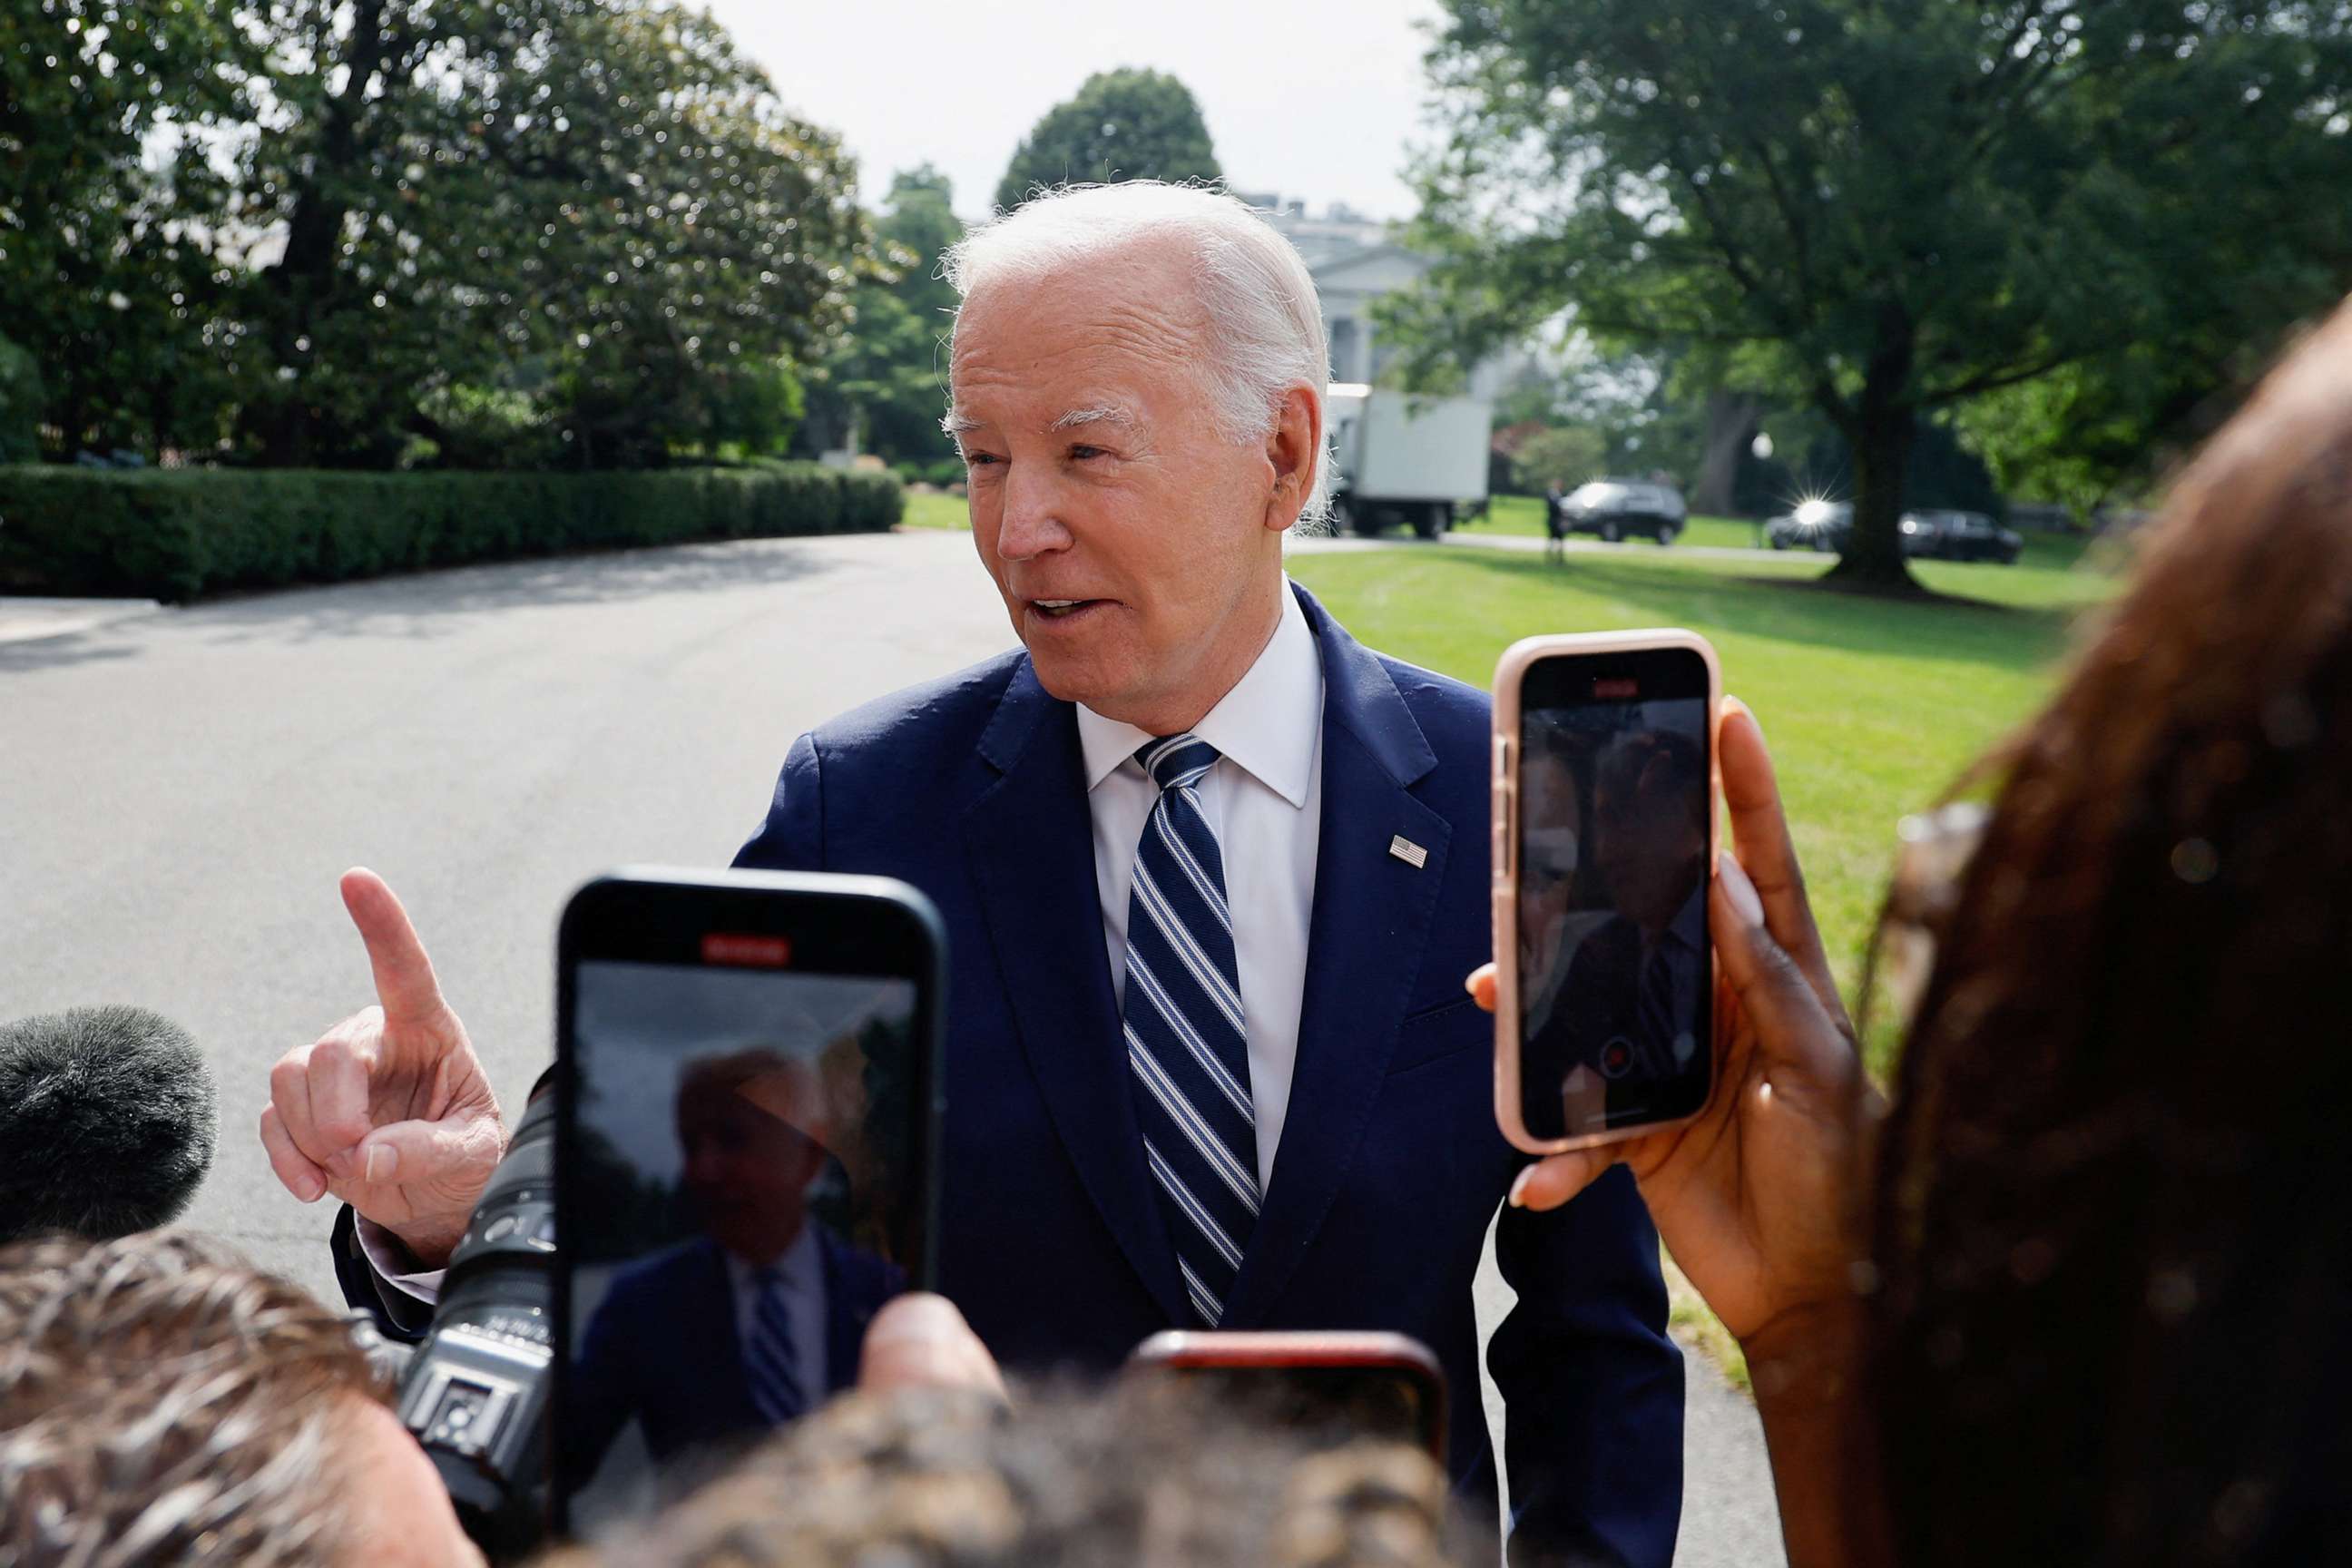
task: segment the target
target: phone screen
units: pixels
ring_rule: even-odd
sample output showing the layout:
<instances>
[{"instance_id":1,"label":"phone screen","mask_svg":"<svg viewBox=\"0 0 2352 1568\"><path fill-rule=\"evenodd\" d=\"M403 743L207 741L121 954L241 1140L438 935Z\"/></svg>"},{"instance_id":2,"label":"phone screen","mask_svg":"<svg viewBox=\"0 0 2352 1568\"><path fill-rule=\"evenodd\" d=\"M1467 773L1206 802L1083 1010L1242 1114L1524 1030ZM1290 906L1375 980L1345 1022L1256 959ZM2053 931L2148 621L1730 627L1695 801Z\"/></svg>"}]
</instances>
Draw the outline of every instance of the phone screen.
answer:
<instances>
[{"instance_id":1,"label":"phone screen","mask_svg":"<svg viewBox=\"0 0 2352 1568\"><path fill-rule=\"evenodd\" d=\"M1545 658L1529 668L1523 682L1516 800L1521 1114L1529 1135L1546 1141L1688 1117L1706 1102L1711 1068L1711 963L1706 906L1712 770L1708 668L1701 655L1683 647Z\"/></svg>"},{"instance_id":2,"label":"phone screen","mask_svg":"<svg viewBox=\"0 0 2352 1568\"><path fill-rule=\"evenodd\" d=\"M682 908L572 953L565 1010L569 1097L559 1173L567 1354L554 1429L559 1514L574 1531L655 1509L696 1484L761 1436L804 1415L855 1381L865 1327L888 1298L925 1283L929 1083L927 998L914 975L855 972L889 965L839 939L817 944L715 913L700 922Z\"/></svg>"}]
</instances>

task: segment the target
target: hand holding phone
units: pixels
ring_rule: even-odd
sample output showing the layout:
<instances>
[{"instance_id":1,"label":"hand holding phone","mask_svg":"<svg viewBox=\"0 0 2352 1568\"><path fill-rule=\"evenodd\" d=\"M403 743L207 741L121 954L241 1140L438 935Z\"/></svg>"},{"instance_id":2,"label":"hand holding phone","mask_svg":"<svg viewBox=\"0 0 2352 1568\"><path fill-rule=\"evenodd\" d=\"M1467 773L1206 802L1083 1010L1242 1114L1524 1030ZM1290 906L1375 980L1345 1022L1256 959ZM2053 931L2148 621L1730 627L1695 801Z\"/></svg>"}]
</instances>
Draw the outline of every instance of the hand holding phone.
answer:
<instances>
[{"instance_id":1,"label":"hand holding phone","mask_svg":"<svg viewBox=\"0 0 2352 1568\"><path fill-rule=\"evenodd\" d=\"M1867 1255L1864 1229L1872 1133L1884 1105L1864 1070L1812 919L1759 729L1744 706L1727 700L1718 727L1721 784L1732 834L1712 889L1710 913L1720 973L1714 1052L1721 1082L1698 1117L1682 1126L1558 1153L1527 1167L1510 1197L1513 1205L1546 1210L1567 1202L1617 1163L1631 1170L1670 1253L1759 1368L1789 1351L1832 1342L1825 1321L1853 1308L1854 1263ZM1471 991L1484 1006L1497 1005L1496 965L1471 976Z\"/></svg>"}]
</instances>

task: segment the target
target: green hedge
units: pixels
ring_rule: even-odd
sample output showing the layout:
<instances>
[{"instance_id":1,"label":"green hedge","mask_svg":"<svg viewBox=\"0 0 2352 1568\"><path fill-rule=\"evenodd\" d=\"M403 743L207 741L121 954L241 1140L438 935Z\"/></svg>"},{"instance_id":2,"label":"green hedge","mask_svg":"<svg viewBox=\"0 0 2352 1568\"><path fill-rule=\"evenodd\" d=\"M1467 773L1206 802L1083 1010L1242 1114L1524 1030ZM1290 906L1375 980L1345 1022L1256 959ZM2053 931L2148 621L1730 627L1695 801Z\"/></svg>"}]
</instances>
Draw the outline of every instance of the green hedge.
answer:
<instances>
[{"instance_id":1,"label":"green hedge","mask_svg":"<svg viewBox=\"0 0 2352 1568\"><path fill-rule=\"evenodd\" d=\"M482 472L353 473L308 470L115 470L33 466L0 467L0 591L151 597L177 602L224 590L313 583L559 552L735 538L885 531L899 521L905 496L893 477L804 464L764 463L749 468L592 473Z\"/></svg>"}]
</instances>

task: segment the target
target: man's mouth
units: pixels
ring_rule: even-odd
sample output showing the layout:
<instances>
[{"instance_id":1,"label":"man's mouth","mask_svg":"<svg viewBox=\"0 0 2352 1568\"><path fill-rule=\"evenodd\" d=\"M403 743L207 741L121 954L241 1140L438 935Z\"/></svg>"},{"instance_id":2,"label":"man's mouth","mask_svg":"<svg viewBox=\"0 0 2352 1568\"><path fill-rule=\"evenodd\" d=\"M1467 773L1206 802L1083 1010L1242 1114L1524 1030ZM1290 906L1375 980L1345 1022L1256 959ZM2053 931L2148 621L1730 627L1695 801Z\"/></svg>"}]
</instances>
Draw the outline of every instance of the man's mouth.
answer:
<instances>
[{"instance_id":1,"label":"man's mouth","mask_svg":"<svg viewBox=\"0 0 2352 1568\"><path fill-rule=\"evenodd\" d=\"M1035 598L1026 602L1034 612L1049 620L1061 620L1069 618L1108 602L1097 599L1055 599Z\"/></svg>"}]
</instances>

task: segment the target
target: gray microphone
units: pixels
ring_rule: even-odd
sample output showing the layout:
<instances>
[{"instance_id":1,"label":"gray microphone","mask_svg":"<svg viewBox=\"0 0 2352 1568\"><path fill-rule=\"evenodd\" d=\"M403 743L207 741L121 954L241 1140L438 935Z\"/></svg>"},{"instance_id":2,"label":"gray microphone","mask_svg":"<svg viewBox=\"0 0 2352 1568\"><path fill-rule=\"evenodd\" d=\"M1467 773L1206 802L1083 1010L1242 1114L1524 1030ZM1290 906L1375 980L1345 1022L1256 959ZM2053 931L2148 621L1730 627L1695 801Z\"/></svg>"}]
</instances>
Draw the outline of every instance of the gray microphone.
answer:
<instances>
[{"instance_id":1,"label":"gray microphone","mask_svg":"<svg viewBox=\"0 0 2352 1568\"><path fill-rule=\"evenodd\" d=\"M0 1025L0 1243L54 1231L107 1240L166 1225L184 1210L211 1165L217 1136L214 1082L195 1041L177 1025L138 1006L80 1007Z\"/></svg>"}]
</instances>

